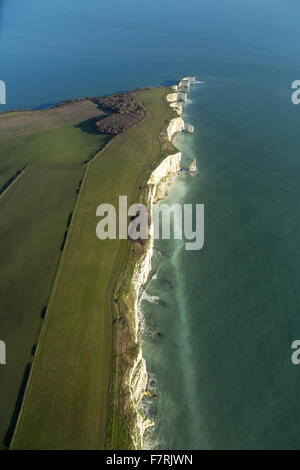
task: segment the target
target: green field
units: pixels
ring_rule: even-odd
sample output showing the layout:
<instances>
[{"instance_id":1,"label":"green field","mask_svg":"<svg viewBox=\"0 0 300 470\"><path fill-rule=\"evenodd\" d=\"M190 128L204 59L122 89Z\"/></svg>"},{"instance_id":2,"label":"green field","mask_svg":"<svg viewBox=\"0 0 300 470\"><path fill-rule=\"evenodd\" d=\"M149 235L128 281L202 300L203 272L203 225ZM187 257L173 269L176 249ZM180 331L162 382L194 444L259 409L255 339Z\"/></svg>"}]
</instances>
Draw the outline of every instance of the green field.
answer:
<instances>
[{"instance_id":1,"label":"green field","mask_svg":"<svg viewBox=\"0 0 300 470\"><path fill-rule=\"evenodd\" d=\"M23 169L17 166L6 166L2 165L4 166L0 166L0 196L13 180L16 176L18 171Z\"/></svg>"},{"instance_id":2,"label":"green field","mask_svg":"<svg viewBox=\"0 0 300 470\"><path fill-rule=\"evenodd\" d=\"M84 165L35 165L27 169L13 186L0 200L0 255L1 259L0 280L0 326L1 338L7 344L7 365L0 368L0 435L7 444L15 419L14 413L19 407L18 396L21 391L23 378L29 370L25 368L32 360L32 347L37 343L42 321L41 314L48 301L61 252L60 249L67 226L68 216L72 210L76 199L76 189L84 171Z\"/></svg>"},{"instance_id":3,"label":"green field","mask_svg":"<svg viewBox=\"0 0 300 470\"><path fill-rule=\"evenodd\" d=\"M122 268L129 245L128 241L111 240L101 241L96 238L96 207L103 202L117 204L119 195L127 195L129 204L138 201L141 186L154 165L162 156L159 132L170 116L170 109L164 101L166 89L159 88L140 92L139 96L148 112L147 118L140 124L113 140L110 145L90 163L75 211L69 235L50 300L47 316L43 326L19 423L12 446L15 449L103 449L105 444L105 430L107 419L108 398L112 356L112 293Z\"/></svg>"},{"instance_id":4,"label":"green field","mask_svg":"<svg viewBox=\"0 0 300 470\"><path fill-rule=\"evenodd\" d=\"M70 222L70 215L73 211L87 166L83 162L91 158L109 141L110 137L96 133L91 119L80 124L63 126L6 139L0 140L0 254L1 258L0 277L0 334L7 347L7 364L0 367L0 449L8 446L15 426L36 344L38 340L47 304L49 300ZM71 114L65 106L64 115L60 112L59 119L69 120ZM23 113L12 113L16 122L23 117ZM81 110L76 107L76 118L80 115ZM23 173L16 178L17 172L24 169ZM82 112L84 118L87 112L85 106ZM30 115L36 116L34 111Z\"/></svg>"},{"instance_id":5,"label":"green field","mask_svg":"<svg viewBox=\"0 0 300 470\"><path fill-rule=\"evenodd\" d=\"M0 113L0 119L10 118L11 117L16 115L16 112L13 111L11 112ZM26 110L22 111L18 111L17 114L20 115L29 114L33 112L29 110L27 110L29 111Z\"/></svg>"},{"instance_id":6,"label":"green field","mask_svg":"<svg viewBox=\"0 0 300 470\"><path fill-rule=\"evenodd\" d=\"M102 147L109 141L110 137L96 132L91 121L88 121L80 125L69 125L43 131L36 132L2 140L0 140L0 165L15 165L21 167L25 165L39 162L64 163L79 163L90 159Z\"/></svg>"},{"instance_id":7,"label":"green field","mask_svg":"<svg viewBox=\"0 0 300 470\"><path fill-rule=\"evenodd\" d=\"M83 99L58 105L53 107L38 110L11 112L0 114L0 140L36 132L56 128L69 125L76 125L82 123L88 123L89 120L96 118L96 120L101 116L106 114L99 108L98 104L89 99Z\"/></svg>"}]
</instances>

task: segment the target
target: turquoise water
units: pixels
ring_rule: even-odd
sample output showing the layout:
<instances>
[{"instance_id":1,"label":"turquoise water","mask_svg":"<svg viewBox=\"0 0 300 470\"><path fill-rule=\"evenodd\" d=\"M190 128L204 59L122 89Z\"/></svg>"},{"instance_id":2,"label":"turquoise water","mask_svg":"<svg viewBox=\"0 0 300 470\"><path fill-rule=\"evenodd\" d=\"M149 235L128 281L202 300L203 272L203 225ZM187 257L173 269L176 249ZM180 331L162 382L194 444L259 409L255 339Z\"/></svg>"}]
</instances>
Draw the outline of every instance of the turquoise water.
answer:
<instances>
[{"instance_id":1,"label":"turquoise water","mask_svg":"<svg viewBox=\"0 0 300 470\"><path fill-rule=\"evenodd\" d=\"M300 124L299 111L289 104L285 91L242 83L212 82L204 86L196 85L192 88L184 112L185 121L195 124L195 136L183 135L176 138L176 145L182 150L185 164L196 156L198 167L197 175L181 174L171 190L167 202L205 203L205 244L203 250L197 252L185 251L183 241L157 241L154 262L157 277L147 285L147 296L158 296L162 303L144 301L142 305L148 324L148 331L159 330L163 337L146 336L144 346L149 371L154 377L158 398L151 406L150 412L158 424L148 439L148 445L162 448L223 449L300 448L300 406L298 398L300 383L300 370L290 362L291 344L300 334L299 302L300 252L299 246L300 228L299 214L300 204L300 148L297 137L297 128Z\"/></svg>"},{"instance_id":2,"label":"turquoise water","mask_svg":"<svg viewBox=\"0 0 300 470\"><path fill-rule=\"evenodd\" d=\"M205 81L205 85L195 85L184 108L184 119L195 126L195 136L181 135L176 138L176 144L182 151L185 164L196 156L198 167L197 175L181 174L170 191L168 202L201 203L205 205L205 246L200 252L186 252L182 241L160 241L156 243L154 262L156 277L147 286L147 296L157 296L163 302L157 303L152 297L142 305L146 320L146 332L157 329L163 335L157 338L146 333L143 346L153 388L159 397L148 404L149 412L157 424L148 437L148 446L161 448L182 449L300 448L300 441L300 368L291 364L291 343L300 337L300 247L300 146L299 142L300 108L290 104L290 86L292 81L300 78L299 5L293 1L191 0L186 7L172 0L145 2L138 0L101 2L93 0L82 2L50 0L5 1L1 3L0 42L0 79L7 81L8 99L7 109L18 109L55 103L62 99L90 95L101 95L130 88L163 84L188 74Z\"/></svg>"}]
</instances>

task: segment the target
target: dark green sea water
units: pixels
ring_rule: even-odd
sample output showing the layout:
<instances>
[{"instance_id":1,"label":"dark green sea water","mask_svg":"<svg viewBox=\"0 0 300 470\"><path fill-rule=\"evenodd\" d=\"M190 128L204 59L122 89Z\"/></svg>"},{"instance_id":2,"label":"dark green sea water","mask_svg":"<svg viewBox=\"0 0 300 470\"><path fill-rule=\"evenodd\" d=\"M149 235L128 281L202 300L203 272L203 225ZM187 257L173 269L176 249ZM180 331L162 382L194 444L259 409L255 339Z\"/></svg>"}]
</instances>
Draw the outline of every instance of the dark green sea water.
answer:
<instances>
[{"instance_id":1,"label":"dark green sea water","mask_svg":"<svg viewBox=\"0 0 300 470\"><path fill-rule=\"evenodd\" d=\"M195 136L177 136L176 145L182 150L184 162L189 163L194 156L197 160L197 175L180 174L169 195L169 202L205 204L205 246L200 252L188 252L181 241L157 241L154 261L158 276L147 287L147 296L158 296L166 306L147 300L142 305L146 320L146 330L157 329L164 335L160 339L145 335L143 348L151 378L159 398L147 405L157 424L147 439L147 446L178 449L300 448L300 368L291 364L291 343L300 337L300 146L299 142L300 108L290 103L291 82L300 78L300 5L293 0L191 0L185 5L174 0L123 0L75 2L71 0L0 0L0 79L7 82L7 106L0 109L18 109L56 103L62 99L91 95L101 95L142 86L152 86L171 83L185 75L194 75L206 85L195 85L184 108L184 119L195 126Z\"/></svg>"}]
</instances>

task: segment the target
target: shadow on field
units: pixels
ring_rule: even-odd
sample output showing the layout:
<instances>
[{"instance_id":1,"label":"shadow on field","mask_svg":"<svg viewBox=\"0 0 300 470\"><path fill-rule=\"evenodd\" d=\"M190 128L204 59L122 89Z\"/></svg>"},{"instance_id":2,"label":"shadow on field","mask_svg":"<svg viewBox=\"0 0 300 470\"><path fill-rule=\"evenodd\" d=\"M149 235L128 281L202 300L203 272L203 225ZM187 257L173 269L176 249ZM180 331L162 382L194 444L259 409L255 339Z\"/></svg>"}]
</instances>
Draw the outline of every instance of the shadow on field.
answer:
<instances>
[{"instance_id":1,"label":"shadow on field","mask_svg":"<svg viewBox=\"0 0 300 470\"><path fill-rule=\"evenodd\" d=\"M68 218L67 224L67 228L69 228L72 220L73 212L70 212ZM80 186L81 186L82 181L79 182Z\"/></svg>"},{"instance_id":2,"label":"shadow on field","mask_svg":"<svg viewBox=\"0 0 300 470\"><path fill-rule=\"evenodd\" d=\"M47 310L47 308L49 307L45 306L42 308L42 310L40 316L43 320L46 316Z\"/></svg>"},{"instance_id":3,"label":"shadow on field","mask_svg":"<svg viewBox=\"0 0 300 470\"><path fill-rule=\"evenodd\" d=\"M9 448L13 435L17 422L20 411L22 404L25 391L27 382L29 377L32 364L33 363L28 363L25 368L25 370L23 376L17 399L15 404L15 408L11 419L10 424L6 432L3 442L6 447Z\"/></svg>"},{"instance_id":4,"label":"shadow on field","mask_svg":"<svg viewBox=\"0 0 300 470\"><path fill-rule=\"evenodd\" d=\"M73 127L81 129L81 131L92 135L99 135L99 132L96 126L96 122L100 120L102 116L99 116L99 117L91 119L89 119L78 124Z\"/></svg>"},{"instance_id":5,"label":"shadow on field","mask_svg":"<svg viewBox=\"0 0 300 470\"><path fill-rule=\"evenodd\" d=\"M25 169L23 168L22 170L18 170L0 189L0 196L3 192L7 191L6 190L14 181L22 172Z\"/></svg>"},{"instance_id":6,"label":"shadow on field","mask_svg":"<svg viewBox=\"0 0 300 470\"><path fill-rule=\"evenodd\" d=\"M68 228L64 233L63 240L60 247L60 251L63 252L67 238L68 234Z\"/></svg>"}]
</instances>

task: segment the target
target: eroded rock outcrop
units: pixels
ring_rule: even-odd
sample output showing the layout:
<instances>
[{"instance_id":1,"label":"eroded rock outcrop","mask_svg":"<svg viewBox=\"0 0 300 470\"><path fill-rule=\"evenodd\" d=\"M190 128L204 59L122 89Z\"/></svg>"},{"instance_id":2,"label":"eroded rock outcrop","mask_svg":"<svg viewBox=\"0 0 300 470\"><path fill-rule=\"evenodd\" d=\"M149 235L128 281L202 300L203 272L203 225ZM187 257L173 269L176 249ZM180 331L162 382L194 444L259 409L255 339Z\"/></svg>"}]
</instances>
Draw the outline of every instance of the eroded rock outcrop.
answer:
<instances>
[{"instance_id":1,"label":"eroded rock outcrop","mask_svg":"<svg viewBox=\"0 0 300 470\"><path fill-rule=\"evenodd\" d=\"M194 126L192 125L188 125L186 131L191 134L195 133L194 132Z\"/></svg>"},{"instance_id":2,"label":"eroded rock outcrop","mask_svg":"<svg viewBox=\"0 0 300 470\"><path fill-rule=\"evenodd\" d=\"M173 180L180 170L181 166L181 158L182 156L181 151L165 158L162 162L152 173L148 183L155 186L155 190L153 196L153 202L155 203L160 200L164 199L167 195L169 187Z\"/></svg>"},{"instance_id":3,"label":"eroded rock outcrop","mask_svg":"<svg viewBox=\"0 0 300 470\"><path fill-rule=\"evenodd\" d=\"M186 102L187 98L187 93L183 92L179 92L175 93L169 93L166 98L168 102L172 102L181 101Z\"/></svg>"},{"instance_id":4,"label":"eroded rock outcrop","mask_svg":"<svg viewBox=\"0 0 300 470\"><path fill-rule=\"evenodd\" d=\"M184 129L184 122L182 118L180 117L176 117L178 118L173 118L170 122L167 128L167 132L168 140L170 140L171 141L177 133L182 132Z\"/></svg>"},{"instance_id":5,"label":"eroded rock outcrop","mask_svg":"<svg viewBox=\"0 0 300 470\"><path fill-rule=\"evenodd\" d=\"M170 103L170 107L171 107L177 112L179 116L181 116L183 111L182 108L182 104L183 103L175 101L177 102L172 102Z\"/></svg>"},{"instance_id":6,"label":"eroded rock outcrop","mask_svg":"<svg viewBox=\"0 0 300 470\"><path fill-rule=\"evenodd\" d=\"M182 88L190 88L190 79L188 77L184 77L179 83L179 87Z\"/></svg>"},{"instance_id":7,"label":"eroded rock outcrop","mask_svg":"<svg viewBox=\"0 0 300 470\"><path fill-rule=\"evenodd\" d=\"M191 173L195 173L197 169L196 163L196 159L194 159L190 165L189 168L189 170Z\"/></svg>"},{"instance_id":8,"label":"eroded rock outcrop","mask_svg":"<svg viewBox=\"0 0 300 470\"><path fill-rule=\"evenodd\" d=\"M143 436L147 428L152 427L155 423L146 417L140 409L139 405L141 400L147 393L147 389L148 377L145 360L142 355L142 350L139 345L139 350L138 355L133 365L129 379L129 388L132 402L133 406L136 411L136 424L135 428L133 432L133 440L135 448L141 448L143 441Z\"/></svg>"},{"instance_id":9,"label":"eroded rock outcrop","mask_svg":"<svg viewBox=\"0 0 300 470\"><path fill-rule=\"evenodd\" d=\"M141 399L147 394L148 375L145 361L142 354L142 348L139 339L140 311L139 307L140 291L141 287L146 283L152 269L151 262L153 254L154 240L153 235L154 231L152 213L153 205L157 200L165 197L170 183L180 170L181 156L181 152L172 155L168 155L156 168L152 173L148 181L149 188L148 199L148 205L151 216L151 221L149 231L149 237L145 253L136 264L135 267L132 280L135 295L134 312L135 336L136 344L138 349L136 358L130 371L128 378L128 386L130 393L132 405L136 415L135 426L132 435L135 448L143 448L143 437L146 429L156 424L145 416L140 405ZM182 118L176 118L170 122L168 127L172 130L182 129L184 125Z\"/></svg>"}]
</instances>

